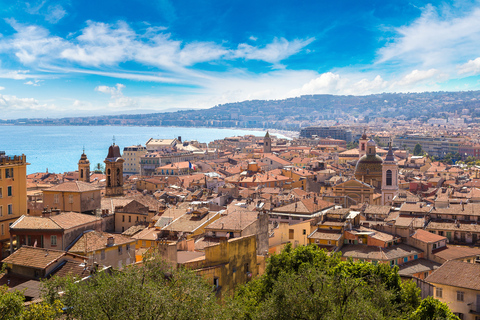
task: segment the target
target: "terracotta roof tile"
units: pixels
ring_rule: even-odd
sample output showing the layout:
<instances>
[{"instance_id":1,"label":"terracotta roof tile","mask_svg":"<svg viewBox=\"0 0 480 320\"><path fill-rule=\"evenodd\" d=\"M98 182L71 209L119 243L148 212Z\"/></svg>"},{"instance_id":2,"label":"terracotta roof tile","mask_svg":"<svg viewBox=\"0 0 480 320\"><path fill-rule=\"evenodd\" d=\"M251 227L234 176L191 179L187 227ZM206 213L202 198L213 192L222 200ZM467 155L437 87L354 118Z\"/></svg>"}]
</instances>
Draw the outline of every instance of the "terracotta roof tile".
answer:
<instances>
[{"instance_id":1,"label":"terracotta roof tile","mask_svg":"<svg viewBox=\"0 0 480 320\"><path fill-rule=\"evenodd\" d=\"M244 229L255 221L257 220L258 212L248 211L235 211L223 216L209 225L205 230L221 230L236 231L240 231Z\"/></svg>"},{"instance_id":2,"label":"terracotta roof tile","mask_svg":"<svg viewBox=\"0 0 480 320\"><path fill-rule=\"evenodd\" d=\"M114 245L120 245L136 241L134 239L124 236L120 234L110 234L105 232L91 231L89 232L85 232L71 247L68 251L75 253L79 253L90 252L106 248L107 246L107 240L110 236L114 238Z\"/></svg>"},{"instance_id":3,"label":"terracotta roof tile","mask_svg":"<svg viewBox=\"0 0 480 320\"><path fill-rule=\"evenodd\" d=\"M419 240L423 242L430 243L437 242L442 240L446 240L448 238L429 232L422 229L417 229L414 235L410 236L413 238Z\"/></svg>"},{"instance_id":4,"label":"terracotta roof tile","mask_svg":"<svg viewBox=\"0 0 480 320\"><path fill-rule=\"evenodd\" d=\"M72 181L70 182L65 182L44 190L42 191L46 191L48 192L52 191L67 192L82 192L100 190L89 183L84 182L80 181Z\"/></svg>"},{"instance_id":5,"label":"terracotta roof tile","mask_svg":"<svg viewBox=\"0 0 480 320\"><path fill-rule=\"evenodd\" d=\"M436 284L440 284L470 289L475 290L480 290L480 264L468 263L460 261L452 260L445 263L425 279L428 282Z\"/></svg>"},{"instance_id":6,"label":"terracotta roof tile","mask_svg":"<svg viewBox=\"0 0 480 320\"><path fill-rule=\"evenodd\" d=\"M43 269L46 268L53 263L57 261L66 254L66 252L57 250L38 248L26 246L23 246L20 248L11 255L3 260L2 262L5 263L23 266Z\"/></svg>"}]
</instances>

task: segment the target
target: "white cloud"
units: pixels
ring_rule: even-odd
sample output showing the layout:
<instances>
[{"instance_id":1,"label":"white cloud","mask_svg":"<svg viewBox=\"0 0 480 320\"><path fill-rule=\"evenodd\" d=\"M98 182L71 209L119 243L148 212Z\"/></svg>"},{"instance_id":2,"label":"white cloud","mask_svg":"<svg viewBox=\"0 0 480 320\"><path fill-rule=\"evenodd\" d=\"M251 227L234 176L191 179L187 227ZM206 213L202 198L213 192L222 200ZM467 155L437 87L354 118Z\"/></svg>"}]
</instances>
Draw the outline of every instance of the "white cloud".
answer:
<instances>
[{"instance_id":1,"label":"white cloud","mask_svg":"<svg viewBox=\"0 0 480 320\"><path fill-rule=\"evenodd\" d=\"M300 51L312 42L315 38L288 40L284 38L274 38L272 42L262 46L254 46L242 43L235 48L226 47L226 43L220 43L196 41L187 43L180 40L172 39L170 34L165 32L165 27L150 27L142 34L135 31L126 23L122 21L112 24L91 21L87 21L87 25L78 36L66 39L50 35L48 30L40 26L19 24L13 19L6 20L17 32L12 36L0 38L0 51L6 52L13 51L22 64L39 65L45 68L63 65L67 62L96 67L105 66L117 66L122 62L132 61L174 72L185 73L185 69L198 63L213 62L221 59L225 61L238 59L255 60L261 60L275 65ZM56 17L60 18L62 10L59 6L53 12L59 12Z\"/></svg>"},{"instance_id":2,"label":"white cloud","mask_svg":"<svg viewBox=\"0 0 480 320\"><path fill-rule=\"evenodd\" d=\"M103 86L96 86L95 91L111 95L111 101L108 105L109 107L119 109L131 108L135 108L139 105L136 100L129 97L124 96L122 91L125 87L125 85L117 83L115 87Z\"/></svg>"},{"instance_id":3,"label":"white cloud","mask_svg":"<svg viewBox=\"0 0 480 320\"><path fill-rule=\"evenodd\" d=\"M52 57L58 56L58 52L65 46L65 42L61 37L50 36L48 31L44 28L36 26L26 26L18 23L13 19L6 19L7 22L17 31L12 38L9 39L3 38L0 44L0 51L14 51L17 58L24 64L31 64L39 60L48 60Z\"/></svg>"},{"instance_id":4,"label":"white cloud","mask_svg":"<svg viewBox=\"0 0 480 320\"><path fill-rule=\"evenodd\" d=\"M55 109L54 105L40 104L36 99L30 98L19 98L15 96L7 95L0 95L0 110L2 110L2 113L7 112L14 113L12 112L23 111L44 110L51 109Z\"/></svg>"},{"instance_id":5,"label":"white cloud","mask_svg":"<svg viewBox=\"0 0 480 320\"><path fill-rule=\"evenodd\" d=\"M234 57L239 58L243 58L247 60L259 60L275 64L301 51L305 47L316 39L312 38L302 40L296 39L292 41L289 41L284 38L275 38L272 43L267 44L265 47L261 48L252 46L244 43L239 45L237 49L234 53Z\"/></svg>"},{"instance_id":6,"label":"white cloud","mask_svg":"<svg viewBox=\"0 0 480 320\"><path fill-rule=\"evenodd\" d=\"M67 13L63 7L59 4L55 5L50 5L45 8L46 0L45 0L33 5L27 1L25 4L25 11L30 14L35 15L42 15L47 22L54 24L58 23Z\"/></svg>"},{"instance_id":7,"label":"white cloud","mask_svg":"<svg viewBox=\"0 0 480 320\"><path fill-rule=\"evenodd\" d=\"M257 41L258 39L258 38L252 35L252 36L249 37L249 39L253 41Z\"/></svg>"},{"instance_id":8,"label":"white cloud","mask_svg":"<svg viewBox=\"0 0 480 320\"><path fill-rule=\"evenodd\" d=\"M5 87L0 86L0 91L5 89Z\"/></svg>"},{"instance_id":9,"label":"white cloud","mask_svg":"<svg viewBox=\"0 0 480 320\"><path fill-rule=\"evenodd\" d=\"M421 17L409 25L400 27L395 29L398 36L393 42L388 44L378 51L379 58L377 63L394 62L400 62L409 65L415 65L419 64L422 68L427 67L441 67L445 68L478 55L478 44L480 40L480 9L477 8L464 13L454 8L443 7L441 12L430 4L423 9Z\"/></svg>"},{"instance_id":10,"label":"white cloud","mask_svg":"<svg viewBox=\"0 0 480 320\"><path fill-rule=\"evenodd\" d=\"M88 26L82 30L82 34L77 37L78 44L74 45L70 42L70 46L61 52L60 56L65 59L78 62L85 65L99 66L100 65L113 65L130 59L133 47L133 43L135 36L135 32L129 28L126 23L120 22L115 25L87 21Z\"/></svg>"},{"instance_id":11,"label":"white cloud","mask_svg":"<svg viewBox=\"0 0 480 320\"><path fill-rule=\"evenodd\" d=\"M40 86L40 83L44 80L39 80L37 79L33 81L30 80L24 83L24 84L29 85L36 86Z\"/></svg>"},{"instance_id":12,"label":"white cloud","mask_svg":"<svg viewBox=\"0 0 480 320\"><path fill-rule=\"evenodd\" d=\"M54 6L49 6L47 10L47 12L45 16L45 20L49 22L54 24L59 22L67 13L61 5L56 5Z\"/></svg>"},{"instance_id":13,"label":"white cloud","mask_svg":"<svg viewBox=\"0 0 480 320\"><path fill-rule=\"evenodd\" d=\"M420 82L434 78L438 78L441 77L440 71L436 69L431 69L427 70L414 70L408 74L404 76L401 80L396 83L396 85L403 86L409 86L414 85Z\"/></svg>"},{"instance_id":14,"label":"white cloud","mask_svg":"<svg viewBox=\"0 0 480 320\"><path fill-rule=\"evenodd\" d=\"M466 63L458 67L458 73L461 74L469 73L478 74L480 73L480 57L473 60L470 60Z\"/></svg>"}]
</instances>

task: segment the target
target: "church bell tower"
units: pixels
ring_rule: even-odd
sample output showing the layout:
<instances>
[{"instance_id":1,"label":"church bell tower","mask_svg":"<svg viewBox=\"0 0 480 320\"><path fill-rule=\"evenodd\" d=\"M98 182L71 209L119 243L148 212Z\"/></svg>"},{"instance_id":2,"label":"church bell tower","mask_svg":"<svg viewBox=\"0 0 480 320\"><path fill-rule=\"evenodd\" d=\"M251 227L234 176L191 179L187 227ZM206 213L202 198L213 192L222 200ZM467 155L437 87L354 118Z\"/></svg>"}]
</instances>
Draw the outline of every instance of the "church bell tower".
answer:
<instances>
[{"instance_id":1,"label":"church bell tower","mask_svg":"<svg viewBox=\"0 0 480 320\"><path fill-rule=\"evenodd\" d=\"M124 160L121 156L119 147L113 143L109 148L108 154L104 161L105 165L106 181L105 196L110 197L119 196L123 196L123 166Z\"/></svg>"},{"instance_id":2,"label":"church bell tower","mask_svg":"<svg viewBox=\"0 0 480 320\"><path fill-rule=\"evenodd\" d=\"M388 153L382 165L382 186L381 190L382 192L382 196L381 201L382 205L388 205L393 199L398 192L398 164L393 154L391 142L390 141Z\"/></svg>"},{"instance_id":3,"label":"church bell tower","mask_svg":"<svg viewBox=\"0 0 480 320\"><path fill-rule=\"evenodd\" d=\"M366 155L367 145L368 139L366 133L366 127L363 134L359 140L359 160L362 156Z\"/></svg>"},{"instance_id":4,"label":"church bell tower","mask_svg":"<svg viewBox=\"0 0 480 320\"><path fill-rule=\"evenodd\" d=\"M84 149L83 152L79 161L78 164L79 177L78 180L81 181L86 182L90 182L90 163L85 153Z\"/></svg>"},{"instance_id":5,"label":"church bell tower","mask_svg":"<svg viewBox=\"0 0 480 320\"><path fill-rule=\"evenodd\" d=\"M267 132L263 140L264 140L263 153L271 153L271 140L268 130Z\"/></svg>"}]
</instances>

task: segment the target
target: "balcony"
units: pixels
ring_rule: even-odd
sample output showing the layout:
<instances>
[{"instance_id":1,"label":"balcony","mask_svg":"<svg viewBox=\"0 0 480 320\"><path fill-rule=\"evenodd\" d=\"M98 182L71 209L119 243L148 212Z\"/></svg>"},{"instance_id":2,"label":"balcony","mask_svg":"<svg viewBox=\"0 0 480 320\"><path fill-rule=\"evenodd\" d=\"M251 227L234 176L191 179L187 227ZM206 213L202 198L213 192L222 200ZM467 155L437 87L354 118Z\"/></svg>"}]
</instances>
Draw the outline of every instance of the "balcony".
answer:
<instances>
[{"instance_id":1,"label":"balcony","mask_svg":"<svg viewBox=\"0 0 480 320\"><path fill-rule=\"evenodd\" d=\"M470 303L472 304L468 304L468 305L470 309L469 313L475 315L480 315L480 304L476 304Z\"/></svg>"}]
</instances>

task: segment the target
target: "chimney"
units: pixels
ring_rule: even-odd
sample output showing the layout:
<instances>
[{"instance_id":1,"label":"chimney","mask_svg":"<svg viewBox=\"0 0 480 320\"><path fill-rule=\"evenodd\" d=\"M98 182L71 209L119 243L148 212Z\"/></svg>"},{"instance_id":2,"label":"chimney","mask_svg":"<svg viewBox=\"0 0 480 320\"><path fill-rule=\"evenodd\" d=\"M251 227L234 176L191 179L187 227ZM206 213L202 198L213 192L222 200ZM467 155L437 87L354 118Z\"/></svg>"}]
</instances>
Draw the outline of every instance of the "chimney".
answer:
<instances>
[{"instance_id":1,"label":"chimney","mask_svg":"<svg viewBox=\"0 0 480 320\"><path fill-rule=\"evenodd\" d=\"M465 206L464 202L461 202L462 207L462 211L464 211L464 204Z\"/></svg>"},{"instance_id":2,"label":"chimney","mask_svg":"<svg viewBox=\"0 0 480 320\"><path fill-rule=\"evenodd\" d=\"M112 236L108 237L107 241L107 245L105 246L110 247L114 245L114 238L115 237Z\"/></svg>"},{"instance_id":3,"label":"chimney","mask_svg":"<svg viewBox=\"0 0 480 320\"><path fill-rule=\"evenodd\" d=\"M182 142L182 137L180 136L179 135L177 140L180 142Z\"/></svg>"}]
</instances>

